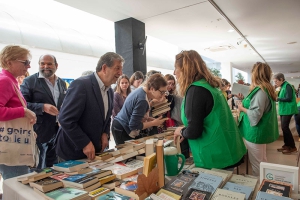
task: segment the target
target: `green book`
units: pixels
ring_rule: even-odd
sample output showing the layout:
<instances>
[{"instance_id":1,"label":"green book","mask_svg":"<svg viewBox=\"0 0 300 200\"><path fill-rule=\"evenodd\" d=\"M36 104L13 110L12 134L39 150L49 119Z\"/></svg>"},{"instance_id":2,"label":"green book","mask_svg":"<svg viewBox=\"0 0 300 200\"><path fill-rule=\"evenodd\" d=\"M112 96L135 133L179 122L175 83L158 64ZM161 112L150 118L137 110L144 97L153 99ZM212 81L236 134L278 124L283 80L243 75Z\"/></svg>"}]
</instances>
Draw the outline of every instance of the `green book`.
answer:
<instances>
[{"instance_id":1,"label":"green book","mask_svg":"<svg viewBox=\"0 0 300 200\"><path fill-rule=\"evenodd\" d=\"M45 194L49 199L58 200L66 200L66 199L70 200L80 198L88 195L88 192L81 190L73 188L65 187L67 188L63 188L46 193Z\"/></svg>"}]
</instances>

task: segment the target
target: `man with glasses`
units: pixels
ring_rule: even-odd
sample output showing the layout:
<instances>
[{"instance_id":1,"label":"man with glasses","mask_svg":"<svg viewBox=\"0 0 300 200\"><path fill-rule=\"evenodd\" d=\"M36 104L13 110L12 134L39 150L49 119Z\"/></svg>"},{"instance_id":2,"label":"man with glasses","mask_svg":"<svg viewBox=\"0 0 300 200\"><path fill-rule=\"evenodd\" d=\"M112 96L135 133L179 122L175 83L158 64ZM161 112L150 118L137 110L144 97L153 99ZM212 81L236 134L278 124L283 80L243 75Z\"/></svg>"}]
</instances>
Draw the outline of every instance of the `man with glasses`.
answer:
<instances>
[{"instance_id":1,"label":"man with glasses","mask_svg":"<svg viewBox=\"0 0 300 200\"><path fill-rule=\"evenodd\" d=\"M38 168L52 167L54 163L57 163L57 157L55 151L55 140L58 129L58 120L57 120L60 108L65 97L67 88L65 82L60 78L55 75L56 70L57 72L58 64L56 58L52 55L48 54L46 55L42 55L39 59L39 73L34 74L24 79L23 84L19 87L21 87L21 91L28 104L28 109L32 110L36 114L37 118L37 122L34 126L34 129L37 134L37 145L40 152Z\"/></svg>"}]
</instances>

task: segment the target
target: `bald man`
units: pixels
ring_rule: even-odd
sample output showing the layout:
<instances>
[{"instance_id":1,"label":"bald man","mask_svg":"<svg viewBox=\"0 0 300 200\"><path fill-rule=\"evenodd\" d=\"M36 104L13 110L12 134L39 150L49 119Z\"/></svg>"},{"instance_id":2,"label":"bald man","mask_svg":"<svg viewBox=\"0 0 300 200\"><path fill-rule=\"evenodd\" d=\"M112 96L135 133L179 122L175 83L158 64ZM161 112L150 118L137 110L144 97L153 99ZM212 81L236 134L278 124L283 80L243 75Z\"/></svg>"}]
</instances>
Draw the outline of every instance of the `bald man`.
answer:
<instances>
[{"instance_id":1,"label":"bald man","mask_svg":"<svg viewBox=\"0 0 300 200\"><path fill-rule=\"evenodd\" d=\"M37 134L37 145L40 151L39 162L37 168L41 169L47 167L52 167L54 163L57 163L57 157L55 151L55 140L58 129L58 122L57 120L60 108L64 99L67 90L66 83L61 79L55 75L58 68L58 64L56 58L52 55L48 54L46 55L42 55L39 59L39 73L34 74L24 79L23 83L20 87L23 95L27 102L28 108L29 109L36 113L37 118L37 122L34 126L34 129Z\"/></svg>"}]
</instances>

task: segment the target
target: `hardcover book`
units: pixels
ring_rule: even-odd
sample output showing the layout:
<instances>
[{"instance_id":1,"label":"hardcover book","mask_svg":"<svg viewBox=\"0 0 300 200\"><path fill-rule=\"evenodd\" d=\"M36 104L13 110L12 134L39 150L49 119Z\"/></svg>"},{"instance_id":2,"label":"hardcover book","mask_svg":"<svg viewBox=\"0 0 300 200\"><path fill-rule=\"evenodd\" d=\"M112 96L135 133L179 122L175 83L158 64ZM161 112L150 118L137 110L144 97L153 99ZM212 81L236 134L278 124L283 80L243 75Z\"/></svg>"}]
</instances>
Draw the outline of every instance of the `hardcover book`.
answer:
<instances>
[{"instance_id":1,"label":"hardcover book","mask_svg":"<svg viewBox=\"0 0 300 200\"><path fill-rule=\"evenodd\" d=\"M33 182L31 182L29 183L31 187L35 188L45 193L58 188L63 187L63 183L62 182L55 179L49 178L50 177L46 178Z\"/></svg>"},{"instance_id":2,"label":"hardcover book","mask_svg":"<svg viewBox=\"0 0 300 200\"><path fill-rule=\"evenodd\" d=\"M290 194L292 190L292 185L287 183L276 181L264 179L261 184L259 190L260 191L264 192L278 196L290 197Z\"/></svg>"},{"instance_id":3,"label":"hardcover book","mask_svg":"<svg viewBox=\"0 0 300 200\"><path fill-rule=\"evenodd\" d=\"M42 196L47 199L52 200L70 200L81 199L88 196L88 193L85 191L73 188L65 187L67 188L61 188L50 192L44 193L43 193L35 188L34 187L34 191L35 191Z\"/></svg>"},{"instance_id":4,"label":"hardcover book","mask_svg":"<svg viewBox=\"0 0 300 200\"><path fill-rule=\"evenodd\" d=\"M66 172L71 172L78 171L80 169L84 168L89 167L89 164L87 162L74 160L70 160L68 161L67 161L59 163L53 165L53 168L56 170Z\"/></svg>"},{"instance_id":5,"label":"hardcover book","mask_svg":"<svg viewBox=\"0 0 300 200\"><path fill-rule=\"evenodd\" d=\"M187 193L183 199L186 200L209 200L211 195L211 193L206 191L197 190L197 189L192 188L190 189L189 189Z\"/></svg>"},{"instance_id":6,"label":"hardcover book","mask_svg":"<svg viewBox=\"0 0 300 200\"><path fill-rule=\"evenodd\" d=\"M168 182L167 183L163 188L164 189L170 191L179 195L181 195L187 192L190 185L192 184L196 177L191 176L183 174L179 174L179 175L173 178Z\"/></svg>"},{"instance_id":7,"label":"hardcover book","mask_svg":"<svg viewBox=\"0 0 300 200\"><path fill-rule=\"evenodd\" d=\"M211 199L212 200L220 199L221 200L233 200L231 199L238 200L244 200L245 198L245 194L234 192L231 191L218 188L213 195Z\"/></svg>"},{"instance_id":8,"label":"hardcover book","mask_svg":"<svg viewBox=\"0 0 300 200\"><path fill-rule=\"evenodd\" d=\"M222 177L217 176L209 174L203 173L201 173L193 182L188 189L193 188L204 191L210 192L213 194L215 191L221 184L223 180Z\"/></svg>"},{"instance_id":9,"label":"hardcover book","mask_svg":"<svg viewBox=\"0 0 300 200\"><path fill-rule=\"evenodd\" d=\"M102 195L94 199L97 200L109 200L107 199L112 200L133 200L133 198L120 194L119 194L115 192L111 191L109 193Z\"/></svg>"},{"instance_id":10,"label":"hardcover book","mask_svg":"<svg viewBox=\"0 0 300 200\"><path fill-rule=\"evenodd\" d=\"M239 185L234 183L228 182L227 182L222 189L230 190L231 191L245 194L246 197L245 198L246 200L250 200L250 199L252 192L252 188L248 186Z\"/></svg>"},{"instance_id":11,"label":"hardcover book","mask_svg":"<svg viewBox=\"0 0 300 200\"><path fill-rule=\"evenodd\" d=\"M252 190L254 190L257 183L257 179L253 178L247 177L240 175L233 174L229 181L230 182L235 183L241 185L248 186L252 188Z\"/></svg>"},{"instance_id":12,"label":"hardcover book","mask_svg":"<svg viewBox=\"0 0 300 200\"><path fill-rule=\"evenodd\" d=\"M257 200L293 200L290 198L280 196L272 195L274 194L269 194L265 192L259 191L257 194L256 198L254 199Z\"/></svg>"}]
</instances>

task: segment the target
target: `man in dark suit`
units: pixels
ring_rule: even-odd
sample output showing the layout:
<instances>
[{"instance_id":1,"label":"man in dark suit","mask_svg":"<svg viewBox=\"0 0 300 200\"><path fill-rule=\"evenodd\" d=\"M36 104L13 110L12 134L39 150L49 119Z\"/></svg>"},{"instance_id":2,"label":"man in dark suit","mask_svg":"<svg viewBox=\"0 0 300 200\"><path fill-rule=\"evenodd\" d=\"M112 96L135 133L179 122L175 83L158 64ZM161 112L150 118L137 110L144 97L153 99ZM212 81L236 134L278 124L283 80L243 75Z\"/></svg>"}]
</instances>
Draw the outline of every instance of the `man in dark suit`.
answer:
<instances>
[{"instance_id":1,"label":"man in dark suit","mask_svg":"<svg viewBox=\"0 0 300 200\"><path fill-rule=\"evenodd\" d=\"M93 74L81 77L73 81L69 87L59 117L60 128L59 128L56 148L56 152L59 158L59 161L80 159L87 158L93 161L96 152L101 152L109 145L108 140L110 132L110 126L113 103L113 92L110 86L122 75L122 71L124 60L120 55L112 52L108 52L101 57L97 65L96 70Z\"/></svg>"},{"instance_id":2,"label":"man in dark suit","mask_svg":"<svg viewBox=\"0 0 300 200\"><path fill-rule=\"evenodd\" d=\"M28 109L32 110L36 114L37 118L37 122L34 126L34 129L37 134L37 145L40 151L39 161L38 168L52 167L54 163L57 163L57 158L55 150L55 140L58 129L58 123L57 119L59 112L61 106L65 96L67 88L66 87L66 83L61 79L55 75L58 65L56 58L52 55L42 55L39 60L39 73L34 74L26 78L21 86L21 91L28 104Z\"/></svg>"}]
</instances>

